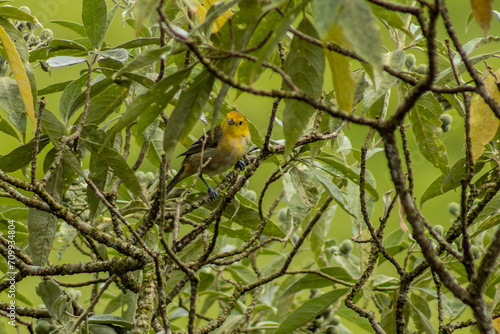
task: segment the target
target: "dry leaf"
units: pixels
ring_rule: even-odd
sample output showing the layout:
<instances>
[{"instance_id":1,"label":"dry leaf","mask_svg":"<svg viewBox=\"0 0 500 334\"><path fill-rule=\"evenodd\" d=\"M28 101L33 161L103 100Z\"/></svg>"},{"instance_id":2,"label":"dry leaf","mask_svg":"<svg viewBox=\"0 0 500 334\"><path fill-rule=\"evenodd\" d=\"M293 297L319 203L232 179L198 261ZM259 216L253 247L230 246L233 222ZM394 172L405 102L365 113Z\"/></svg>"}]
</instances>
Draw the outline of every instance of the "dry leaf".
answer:
<instances>
[{"instance_id":1,"label":"dry leaf","mask_svg":"<svg viewBox=\"0 0 500 334\"><path fill-rule=\"evenodd\" d=\"M485 146L493 139L497 131L500 122L491 109L479 95L476 95L472 103L470 110L471 142L472 146L471 148L474 162L481 156L484 151ZM490 74L485 81L486 88L490 95L500 104L500 92L496 85L495 78ZM495 73L496 77L500 76L500 69Z\"/></svg>"},{"instance_id":2,"label":"dry leaf","mask_svg":"<svg viewBox=\"0 0 500 334\"><path fill-rule=\"evenodd\" d=\"M25 68L23 64L20 56L14 44L7 33L1 25L0 27L0 40L4 47L6 51L8 57L8 61L17 82L18 87L25 107L26 112L33 125L36 126L35 109L31 87Z\"/></svg>"},{"instance_id":3,"label":"dry leaf","mask_svg":"<svg viewBox=\"0 0 500 334\"><path fill-rule=\"evenodd\" d=\"M471 0L471 5L475 20L480 26L483 30L485 37L489 29L492 18L492 8L493 0Z\"/></svg>"}]
</instances>

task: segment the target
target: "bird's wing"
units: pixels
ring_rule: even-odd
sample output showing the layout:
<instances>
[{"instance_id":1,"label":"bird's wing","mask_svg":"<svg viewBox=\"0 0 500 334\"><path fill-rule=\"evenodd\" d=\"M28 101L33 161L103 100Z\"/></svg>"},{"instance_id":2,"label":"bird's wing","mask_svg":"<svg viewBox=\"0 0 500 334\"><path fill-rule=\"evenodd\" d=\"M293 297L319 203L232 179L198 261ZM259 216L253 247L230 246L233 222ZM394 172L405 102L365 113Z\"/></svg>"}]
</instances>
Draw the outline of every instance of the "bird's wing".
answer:
<instances>
[{"instance_id":1,"label":"bird's wing","mask_svg":"<svg viewBox=\"0 0 500 334\"><path fill-rule=\"evenodd\" d=\"M206 133L188 148L186 151L178 156L189 156L201 152L204 144L204 150L211 148L216 148L219 142L222 137L222 130L220 124L214 128L214 132L213 139L210 135L210 132Z\"/></svg>"}]
</instances>

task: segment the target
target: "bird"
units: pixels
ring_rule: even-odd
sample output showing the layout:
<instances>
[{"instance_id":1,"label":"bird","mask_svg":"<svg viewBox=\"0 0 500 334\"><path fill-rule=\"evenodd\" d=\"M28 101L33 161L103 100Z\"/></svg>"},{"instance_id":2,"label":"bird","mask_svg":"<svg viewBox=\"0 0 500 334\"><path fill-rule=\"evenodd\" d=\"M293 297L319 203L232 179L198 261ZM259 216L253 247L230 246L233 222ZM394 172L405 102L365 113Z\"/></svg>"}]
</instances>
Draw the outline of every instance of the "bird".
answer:
<instances>
[{"instance_id":1,"label":"bird","mask_svg":"<svg viewBox=\"0 0 500 334\"><path fill-rule=\"evenodd\" d=\"M218 195L216 191L207 183L202 174L210 176L218 175L227 170L234 165L244 170L246 164L241 160L247 149L251 139L248 122L245 116L241 113L237 111L231 111L226 115L226 119L221 124L214 127L212 136L207 132L184 152L177 157L185 156L180 169L168 185L166 191L166 196L170 193L177 183L186 178L197 173L201 164L203 166L199 175L200 179L204 182L208 189L211 200L214 200Z\"/></svg>"}]
</instances>

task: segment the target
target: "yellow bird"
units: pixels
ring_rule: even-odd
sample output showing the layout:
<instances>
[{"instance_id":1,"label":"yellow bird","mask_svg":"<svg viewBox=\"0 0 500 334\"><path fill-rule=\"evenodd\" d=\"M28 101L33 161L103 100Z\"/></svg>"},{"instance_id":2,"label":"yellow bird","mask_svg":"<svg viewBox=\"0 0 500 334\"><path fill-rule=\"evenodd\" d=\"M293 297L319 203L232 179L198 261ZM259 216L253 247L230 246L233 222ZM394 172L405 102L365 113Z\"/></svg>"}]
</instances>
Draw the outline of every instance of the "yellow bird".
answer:
<instances>
[{"instance_id":1,"label":"yellow bird","mask_svg":"<svg viewBox=\"0 0 500 334\"><path fill-rule=\"evenodd\" d=\"M249 130L248 122L244 115L237 111L233 111L228 113L225 120L219 125L214 128L213 139L208 132L206 133L183 153L178 156L186 156L179 171L171 181L167 187L166 194L169 194L178 182L188 177L197 173L202 164L201 173L211 176L217 175L227 170L234 165L244 169L246 164L241 160L247 149L251 138ZM219 195L211 188L201 174L199 176L208 188L208 192L212 200Z\"/></svg>"}]
</instances>

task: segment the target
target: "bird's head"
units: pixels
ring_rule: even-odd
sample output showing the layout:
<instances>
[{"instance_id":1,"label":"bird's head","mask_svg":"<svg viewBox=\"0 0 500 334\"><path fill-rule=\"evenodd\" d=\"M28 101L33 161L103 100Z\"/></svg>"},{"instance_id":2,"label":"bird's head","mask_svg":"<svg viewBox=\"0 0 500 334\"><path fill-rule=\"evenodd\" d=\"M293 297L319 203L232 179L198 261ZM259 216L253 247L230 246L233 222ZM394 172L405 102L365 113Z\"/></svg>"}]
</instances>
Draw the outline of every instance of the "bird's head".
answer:
<instances>
[{"instance_id":1,"label":"bird's head","mask_svg":"<svg viewBox=\"0 0 500 334\"><path fill-rule=\"evenodd\" d=\"M244 115L237 111L233 111L228 113L225 120L221 125L223 132L227 133L233 136L239 137L244 136L249 137L249 127L247 119Z\"/></svg>"}]
</instances>

